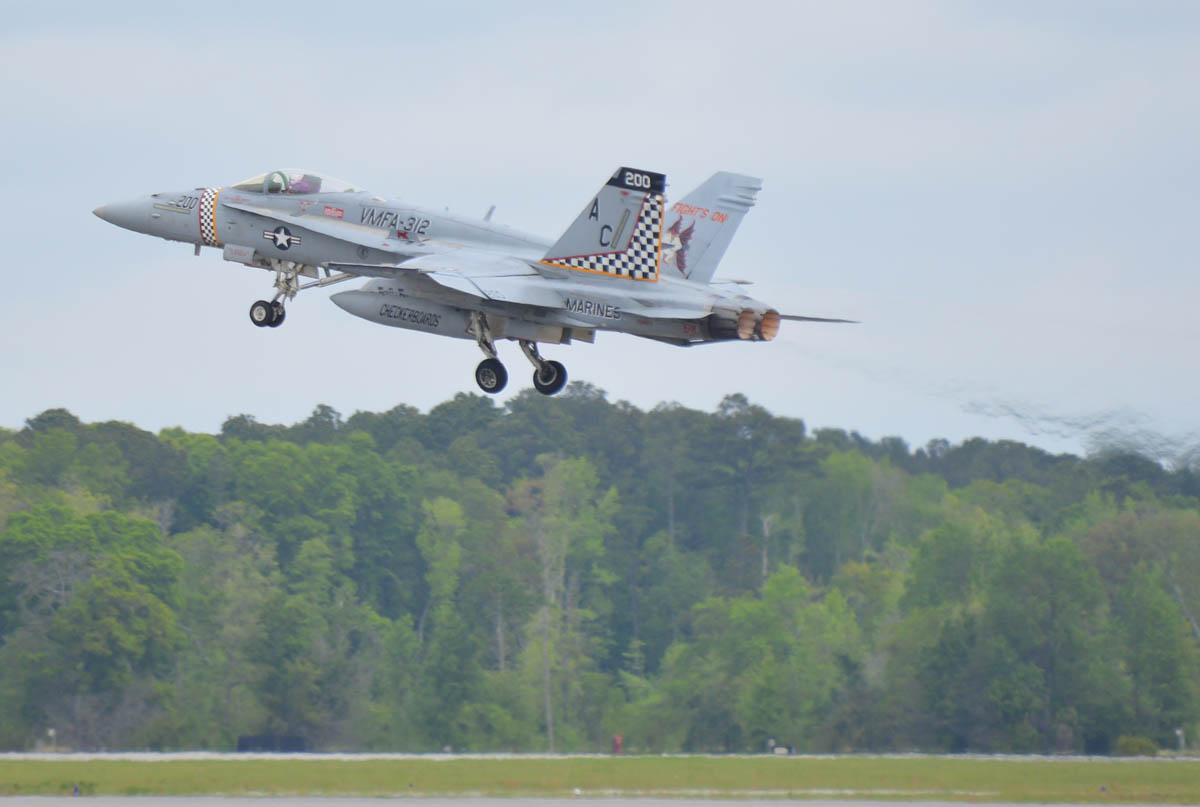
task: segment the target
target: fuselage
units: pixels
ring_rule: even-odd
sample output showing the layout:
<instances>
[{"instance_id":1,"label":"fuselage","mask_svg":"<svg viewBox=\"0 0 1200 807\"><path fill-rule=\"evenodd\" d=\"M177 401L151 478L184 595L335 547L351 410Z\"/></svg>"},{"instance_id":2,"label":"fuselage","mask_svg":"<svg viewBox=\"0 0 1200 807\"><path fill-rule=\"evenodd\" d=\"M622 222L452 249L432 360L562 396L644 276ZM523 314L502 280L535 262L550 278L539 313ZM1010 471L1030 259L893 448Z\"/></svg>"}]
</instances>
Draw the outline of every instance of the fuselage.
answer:
<instances>
[{"instance_id":1,"label":"fuselage","mask_svg":"<svg viewBox=\"0 0 1200 807\"><path fill-rule=\"evenodd\" d=\"M430 253L487 252L537 265L553 241L482 218L463 216L357 190L322 193L271 193L240 186L157 193L137 200L102 206L95 214L122 227L171 240L223 250L225 259L270 269L272 259L301 265L306 275L316 278L318 269L340 264L398 265L408 257ZM333 294L334 302L350 313L381 324L467 339L474 338L466 327L471 311L483 312L499 324L500 337L556 342L578 338L589 342L595 330L613 330L683 345L738 338L737 319L743 311L768 312L771 307L738 292L738 288L690 282L666 265L654 282L620 279L542 265L529 283L545 284L562 302L557 306L526 305L506 300L485 278L473 277L470 282L488 296L454 290L416 273L369 279L360 290Z\"/></svg>"},{"instance_id":2,"label":"fuselage","mask_svg":"<svg viewBox=\"0 0 1200 807\"><path fill-rule=\"evenodd\" d=\"M534 368L533 387L546 396L562 391L568 376L563 363L540 355L540 346L594 341L597 331L620 332L681 346L727 340L768 341L776 337L783 317L775 309L740 292L741 284L713 282L714 274L741 220L754 204L762 180L742 174L718 172L669 208L665 201L666 175L622 166L609 176L556 241L480 218L464 216L373 194L336 179L297 169L274 170L229 186L160 193L96 208L96 216L126 229L193 245L198 256L205 247L219 249L224 260L272 271L275 296L252 303L248 317L258 328L277 328L285 322L287 304L301 291L357 278L365 281L360 288L333 294L330 299L348 313L379 324L474 341L485 357L474 370L477 385L491 395L504 389L509 374L498 355L497 342L514 340Z\"/></svg>"}]
</instances>

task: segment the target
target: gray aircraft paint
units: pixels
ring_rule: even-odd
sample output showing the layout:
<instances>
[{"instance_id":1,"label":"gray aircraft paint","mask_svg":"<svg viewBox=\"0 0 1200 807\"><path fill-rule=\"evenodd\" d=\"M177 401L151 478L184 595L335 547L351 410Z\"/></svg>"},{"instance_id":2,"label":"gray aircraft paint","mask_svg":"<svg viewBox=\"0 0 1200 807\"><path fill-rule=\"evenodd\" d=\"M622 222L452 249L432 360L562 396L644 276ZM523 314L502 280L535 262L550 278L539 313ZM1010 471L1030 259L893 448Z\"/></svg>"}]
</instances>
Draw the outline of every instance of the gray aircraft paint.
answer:
<instances>
[{"instance_id":1,"label":"gray aircraft paint","mask_svg":"<svg viewBox=\"0 0 1200 807\"><path fill-rule=\"evenodd\" d=\"M695 282L706 283L711 280L742 219L755 202L757 193L762 187L761 180L727 172L719 172L667 210L664 236L664 263L678 271L680 275Z\"/></svg>"},{"instance_id":2,"label":"gray aircraft paint","mask_svg":"<svg viewBox=\"0 0 1200 807\"><path fill-rule=\"evenodd\" d=\"M546 381L552 364L539 356L536 345L592 341L596 331L615 331L683 346L723 340L768 341L778 332L781 316L772 306L743 294L740 286L709 282L745 213L754 205L761 179L721 171L673 206L664 199L665 175L623 167L612 174L559 239L552 241L482 219L461 216L377 196L332 179L297 170L274 171L233 186L160 193L96 208L95 215L126 229L204 247L220 248L225 259L275 273L275 297L252 306L251 319L259 326L283 324L285 305L300 289L360 277L368 280L361 289L332 294L333 302L347 312L379 324L475 341L494 363L496 339L521 342L547 395L562 388Z\"/></svg>"}]
</instances>

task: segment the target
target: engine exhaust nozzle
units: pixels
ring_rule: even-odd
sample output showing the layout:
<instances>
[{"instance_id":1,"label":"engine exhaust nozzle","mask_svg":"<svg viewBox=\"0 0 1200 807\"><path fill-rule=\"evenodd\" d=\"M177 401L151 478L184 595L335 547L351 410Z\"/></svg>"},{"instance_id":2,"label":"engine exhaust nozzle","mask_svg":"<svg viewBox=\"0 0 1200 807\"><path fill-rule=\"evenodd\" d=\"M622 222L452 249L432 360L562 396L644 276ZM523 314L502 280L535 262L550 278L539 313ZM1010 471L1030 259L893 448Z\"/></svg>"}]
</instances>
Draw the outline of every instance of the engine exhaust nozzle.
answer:
<instances>
[{"instance_id":1,"label":"engine exhaust nozzle","mask_svg":"<svg viewBox=\"0 0 1200 807\"><path fill-rule=\"evenodd\" d=\"M769 341L774 339L779 333L781 319L779 313L773 310L768 310L759 322L756 331L757 336L764 341Z\"/></svg>"},{"instance_id":2,"label":"engine exhaust nozzle","mask_svg":"<svg viewBox=\"0 0 1200 807\"><path fill-rule=\"evenodd\" d=\"M739 339L746 340L752 339L755 333L757 322L757 317L754 311L748 309L742 311L739 316L737 324L737 335Z\"/></svg>"}]
</instances>

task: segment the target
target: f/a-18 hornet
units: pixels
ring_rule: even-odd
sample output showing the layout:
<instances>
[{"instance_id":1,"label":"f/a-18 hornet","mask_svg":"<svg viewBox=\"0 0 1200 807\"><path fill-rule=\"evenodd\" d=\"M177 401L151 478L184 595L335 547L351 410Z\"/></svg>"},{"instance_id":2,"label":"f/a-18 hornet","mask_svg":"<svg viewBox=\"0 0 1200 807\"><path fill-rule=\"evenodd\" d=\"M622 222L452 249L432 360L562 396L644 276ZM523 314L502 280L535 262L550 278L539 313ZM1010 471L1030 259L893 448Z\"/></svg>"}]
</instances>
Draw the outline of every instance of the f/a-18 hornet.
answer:
<instances>
[{"instance_id":1,"label":"f/a-18 hornet","mask_svg":"<svg viewBox=\"0 0 1200 807\"><path fill-rule=\"evenodd\" d=\"M594 341L596 331L617 331L681 346L727 340L768 341L777 336L781 320L844 322L848 320L786 315L742 293L743 281L714 281L714 272L744 215L754 204L761 180L721 171L670 207L664 200L664 174L621 167L610 177L559 239L552 241L491 222L491 211L482 219L459 216L377 196L336 179L301 170L272 171L232 185L162 193L97 207L95 215L123 228L172 240L222 249L224 259L274 272L274 297L253 303L249 318L258 327L278 327L285 319L285 304L301 290L356 278L368 278L360 289L333 294L331 299L348 313L382 324L475 341L486 357L475 369L476 382L487 393L503 390L508 373L497 356L497 340L515 340L534 367L533 386L548 396L562 390L568 376L562 363L542 357L539 345Z\"/></svg>"}]
</instances>

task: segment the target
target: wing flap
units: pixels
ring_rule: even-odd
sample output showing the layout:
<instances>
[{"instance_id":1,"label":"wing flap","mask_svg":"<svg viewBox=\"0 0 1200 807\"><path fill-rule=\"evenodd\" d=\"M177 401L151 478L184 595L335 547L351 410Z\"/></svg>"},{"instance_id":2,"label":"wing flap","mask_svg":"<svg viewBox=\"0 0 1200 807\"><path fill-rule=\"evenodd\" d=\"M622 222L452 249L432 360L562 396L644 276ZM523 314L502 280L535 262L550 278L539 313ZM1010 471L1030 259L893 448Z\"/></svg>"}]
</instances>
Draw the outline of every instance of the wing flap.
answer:
<instances>
[{"instance_id":1,"label":"wing flap","mask_svg":"<svg viewBox=\"0 0 1200 807\"><path fill-rule=\"evenodd\" d=\"M423 272L448 272L471 278L532 276L540 274L527 262L515 257L497 254L469 248L450 248L434 253L417 257L403 262L404 268L417 270Z\"/></svg>"},{"instance_id":2,"label":"wing flap","mask_svg":"<svg viewBox=\"0 0 1200 807\"><path fill-rule=\"evenodd\" d=\"M539 276L533 279L523 276L498 276L476 277L472 279L487 298L491 300L550 309L560 309L564 307L564 298L558 291L551 287Z\"/></svg>"},{"instance_id":3,"label":"wing flap","mask_svg":"<svg viewBox=\"0 0 1200 807\"><path fill-rule=\"evenodd\" d=\"M540 274L526 262L516 258L466 249L455 249L439 253L422 256L394 264L365 264L331 263L329 269L368 277L395 278L416 274L425 277L446 288L484 299L548 308L563 308L563 297L547 286Z\"/></svg>"}]
</instances>

